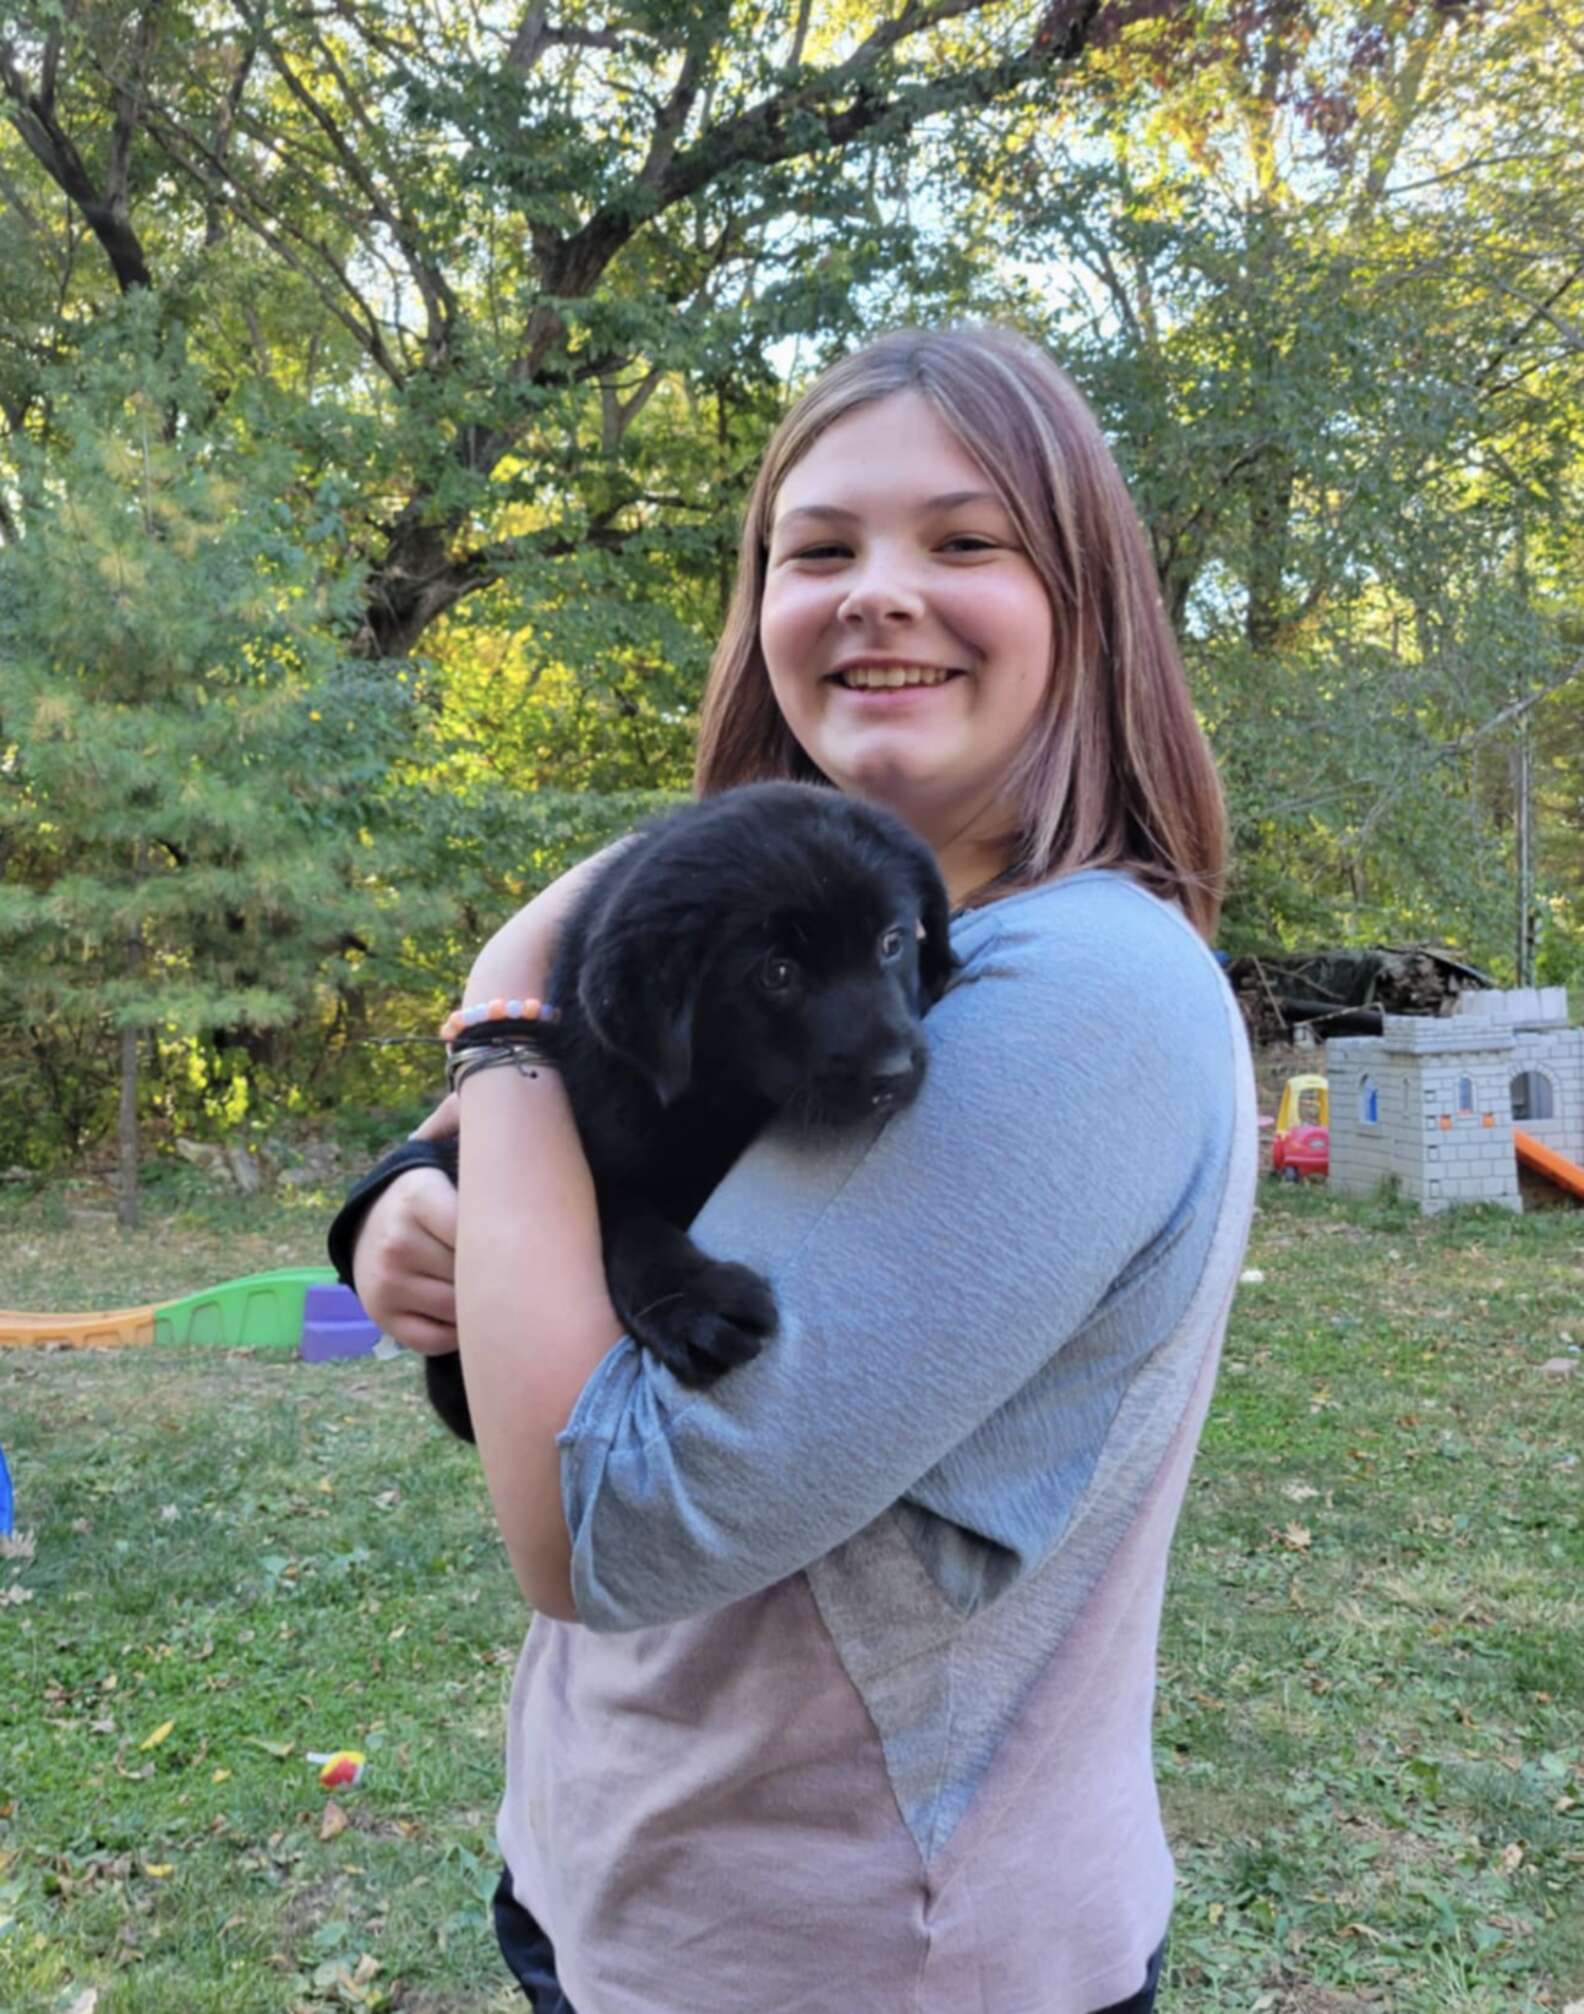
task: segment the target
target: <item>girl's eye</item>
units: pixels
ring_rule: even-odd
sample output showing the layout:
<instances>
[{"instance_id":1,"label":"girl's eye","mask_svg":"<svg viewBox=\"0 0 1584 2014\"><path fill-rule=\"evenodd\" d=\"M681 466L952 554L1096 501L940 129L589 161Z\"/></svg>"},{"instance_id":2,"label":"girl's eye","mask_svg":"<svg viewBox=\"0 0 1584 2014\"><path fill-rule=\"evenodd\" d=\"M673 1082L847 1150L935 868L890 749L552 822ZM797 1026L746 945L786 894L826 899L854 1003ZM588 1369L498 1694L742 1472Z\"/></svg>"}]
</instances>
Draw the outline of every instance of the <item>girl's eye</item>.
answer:
<instances>
[{"instance_id":1,"label":"girl's eye","mask_svg":"<svg viewBox=\"0 0 1584 2014\"><path fill-rule=\"evenodd\" d=\"M781 955L772 953L765 960L760 973L760 983L766 991L775 992L785 991L792 986L798 969L794 961Z\"/></svg>"},{"instance_id":2,"label":"girl's eye","mask_svg":"<svg viewBox=\"0 0 1584 2014\"><path fill-rule=\"evenodd\" d=\"M904 934L899 926L892 926L881 936L879 949L882 962L893 962L901 955L905 941Z\"/></svg>"},{"instance_id":3,"label":"girl's eye","mask_svg":"<svg viewBox=\"0 0 1584 2014\"><path fill-rule=\"evenodd\" d=\"M996 541L975 534L961 534L944 541L944 549L972 552L992 551L996 549Z\"/></svg>"},{"instance_id":4,"label":"girl's eye","mask_svg":"<svg viewBox=\"0 0 1584 2014\"><path fill-rule=\"evenodd\" d=\"M801 549L791 556L796 559L806 561L826 561L848 557L848 549L839 545L828 544L814 547Z\"/></svg>"}]
</instances>

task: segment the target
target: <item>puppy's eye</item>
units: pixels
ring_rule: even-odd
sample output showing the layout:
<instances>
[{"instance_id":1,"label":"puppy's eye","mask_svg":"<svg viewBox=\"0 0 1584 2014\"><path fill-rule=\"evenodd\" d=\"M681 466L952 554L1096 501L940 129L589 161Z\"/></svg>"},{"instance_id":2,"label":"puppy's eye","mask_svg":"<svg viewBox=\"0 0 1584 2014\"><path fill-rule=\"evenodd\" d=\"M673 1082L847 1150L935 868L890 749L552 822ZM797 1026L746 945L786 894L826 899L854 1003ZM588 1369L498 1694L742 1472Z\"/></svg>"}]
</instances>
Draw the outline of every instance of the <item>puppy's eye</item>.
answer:
<instances>
[{"instance_id":1,"label":"puppy's eye","mask_svg":"<svg viewBox=\"0 0 1584 2014\"><path fill-rule=\"evenodd\" d=\"M773 992L785 991L793 985L798 970L794 961L778 954L771 954L765 960L760 972L760 982L765 990Z\"/></svg>"},{"instance_id":2,"label":"puppy's eye","mask_svg":"<svg viewBox=\"0 0 1584 2014\"><path fill-rule=\"evenodd\" d=\"M893 926L883 933L879 943L879 951L882 962L893 962L901 956L905 943L905 936L900 926Z\"/></svg>"}]
</instances>

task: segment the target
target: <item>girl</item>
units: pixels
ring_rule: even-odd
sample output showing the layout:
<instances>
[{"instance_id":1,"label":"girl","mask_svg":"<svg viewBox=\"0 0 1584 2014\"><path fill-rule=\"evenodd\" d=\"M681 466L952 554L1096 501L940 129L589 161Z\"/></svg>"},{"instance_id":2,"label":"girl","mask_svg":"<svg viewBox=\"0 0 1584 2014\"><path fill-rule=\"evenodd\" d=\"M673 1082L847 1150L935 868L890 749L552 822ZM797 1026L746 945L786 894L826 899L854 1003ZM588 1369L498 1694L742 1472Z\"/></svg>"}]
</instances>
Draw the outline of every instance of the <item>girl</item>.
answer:
<instances>
[{"instance_id":1,"label":"girl","mask_svg":"<svg viewBox=\"0 0 1584 2014\"><path fill-rule=\"evenodd\" d=\"M372 1316L416 1350L460 1347L490 1495L533 1620L511 1700L497 1921L508 1959L539 2014L1087 2014L1152 2007L1174 1878L1150 1768L1154 1658L1168 1547L1207 1402L1252 1208L1253 1092L1241 1024L1209 951L1224 871L1222 806L1135 514L1091 414L1045 354L1007 331L971 328L892 334L830 370L791 411L772 441L748 506L734 598L703 706L696 784L701 794L772 776L821 782L891 807L933 847L953 898L961 976L928 1018L932 1065L914 1106L822 1143L770 1129L723 1182L693 1228L704 1248L760 1269L775 1288L782 1328L758 1359L698 1394L624 1340L606 1294L588 1169L555 1073L479 1072L460 1091L463 1210L433 1169L386 1170L356 1246L355 1284ZM484 948L466 999L540 992L575 874L537 898Z\"/></svg>"}]
</instances>

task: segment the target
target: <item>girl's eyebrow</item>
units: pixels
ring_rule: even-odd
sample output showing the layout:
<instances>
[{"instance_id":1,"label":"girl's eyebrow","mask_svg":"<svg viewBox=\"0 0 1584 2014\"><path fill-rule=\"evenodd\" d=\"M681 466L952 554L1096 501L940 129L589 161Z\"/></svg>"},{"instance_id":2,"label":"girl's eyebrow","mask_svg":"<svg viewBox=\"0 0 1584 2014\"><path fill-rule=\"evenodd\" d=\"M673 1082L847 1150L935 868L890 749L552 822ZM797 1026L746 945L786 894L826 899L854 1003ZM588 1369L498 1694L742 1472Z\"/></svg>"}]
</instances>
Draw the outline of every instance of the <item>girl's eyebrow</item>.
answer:
<instances>
[{"instance_id":1,"label":"girl's eyebrow","mask_svg":"<svg viewBox=\"0 0 1584 2014\"><path fill-rule=\"evenodd\" d=\"M994 492L983 490L962 490L943 493L926 499L920 507L921 513L952 508L971 503L986 502L1003 509L1002 499ZM797 507L782 513L775 522L780 526L801 518L857 522L860 514L839 507L819 505Z\"/></svg>"}]
</instances>

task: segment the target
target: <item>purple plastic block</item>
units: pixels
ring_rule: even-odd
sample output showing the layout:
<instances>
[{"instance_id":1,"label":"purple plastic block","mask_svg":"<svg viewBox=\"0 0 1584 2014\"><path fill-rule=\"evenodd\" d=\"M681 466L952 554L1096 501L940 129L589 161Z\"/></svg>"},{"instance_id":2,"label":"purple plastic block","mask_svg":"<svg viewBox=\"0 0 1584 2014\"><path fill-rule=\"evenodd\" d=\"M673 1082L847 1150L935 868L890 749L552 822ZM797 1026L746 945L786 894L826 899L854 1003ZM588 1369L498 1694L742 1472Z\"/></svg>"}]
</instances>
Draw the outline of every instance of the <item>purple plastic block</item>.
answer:
<instances>
[{"instance_id":1,"label":"purple plastic block","mask_svg":"<svg viewBox=\"0 0 1584 2014\"><path fill-rule=\"evenodd\" d=\"M339 1284L310 1286L306 1290L300 1352L303 1361L318 1362L372 1353L381 1333L378 1325L369 1318L352 1290Z\"/></svg>"}]
</instances>

